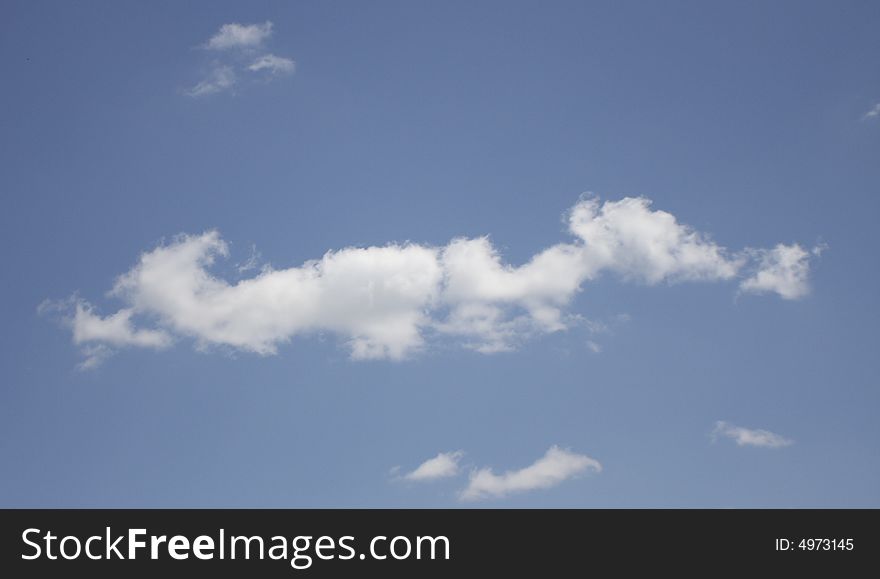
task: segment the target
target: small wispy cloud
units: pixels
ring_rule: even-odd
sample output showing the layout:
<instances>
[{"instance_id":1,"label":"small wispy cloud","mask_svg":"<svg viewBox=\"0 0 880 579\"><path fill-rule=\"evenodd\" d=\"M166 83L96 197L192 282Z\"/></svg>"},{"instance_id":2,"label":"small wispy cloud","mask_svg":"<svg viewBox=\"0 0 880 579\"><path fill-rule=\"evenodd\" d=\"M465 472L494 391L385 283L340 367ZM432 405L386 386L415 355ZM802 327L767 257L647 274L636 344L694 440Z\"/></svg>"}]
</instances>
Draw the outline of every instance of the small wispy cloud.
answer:
<instances>
[{"instance_id":1,"label":"small wispy cloud","mask_svg":"<svg viewBox=\"0 0 880 579\"><path fill-rule=\"evenodd\" d=\"M215 35L205 44L205 48L212 50L225 50L241 48L253 48L261 46L271 35L273 30L273 23L268 21L261 24L247 24L231 23L222 25Z\"/></svg>"},{"instance_id":2,"label":"small wispy cloud","mask_svg":"<svg viewBox=\"0 0 880 579\"><path fill-rule=\"evenodd\" d=\"M84 371L93 370L103 364L105 360L114 354L114 350L102 344L85 346L81 351L83 359L76 367L77 370Z\"/></svg>"},{"instance_id":3,"label":"small wispy cloud","mask_svg":"<svg viewBox=\"0 0 880 579\"><path fill-rule=\"evenodd\" d=\"M241 274L257 269L262 258L261 253L256 249L256 245L252 244L251 247L251 253L247 260L239 263L235 266L238 273Z\"/></svg>"},{"instance_id":4,"label":"small wispy cloud","mask_svg":"<svg viewBox=\"0 0 880 579\"><path fill-rule=\"evenodd\" d=\"M753 274L741 282L740 289L745 292L756 293L775 293L786 299L797 299L803 297L809 293L809 284L810 260L811 256L818 257L824 251L825 246L815 248L809 252L798 244L787 245L779 244L771 249L748 250L757 263L757 267Z\"/></svg>"},{"instance_id":5,"label":"small wispy cloud","mask_svg":"<svg viewBox=\"0 0 880 579\"><path fill-rule=\"evenodd\" d=\"M201 97L229 90L237 83L237 77L232 67L223 65L214 67L210 72L208 76L190 89L185 92L189 97Z\"/></svg>"},{"instance_id":6,"label":"small wispy cloud","mask_svg":"<svg viewBox=\"0 0 880 579\"><path fill-rule=\"evenodd\" d=\"M295 62L291 59L277 56L273 54L266 54L257 58L253 63L248 66L248 70L254 72L265 71L273 75L288 74L293 72L295 68Z\"/></svg>"},{"instance_id":7,"label":"small wispy cloud","mask_svg":"<svg viewBox=\"0 0 880 579\"><path fill-rule=\"evenodd\" d=\"M208 73L202 80L184 92L188 97L199 98L230 91L248 77L255 78L258 74L265 80L291 74L295 71L295 63L292 59L267 52L265 46L273 33L274 27L271 21L260 24L229 23L222 25L219 29L201 48L211 53L213 60Z\"/></svg>"},{"instance_id":8,"label":"small wispy cloud","mask_svg":"<svg viewBox=\"0 0 880 579\"><path fill-rule=\"evenodd\" d=\"M93 307L87 302L74 296L67 300L44 300L37 308L38 314L59 317L62 324L71 328L73 335L73 342L79 347L83 359L76 367L80 370L91 370L97 368L120 348L133 346L158 350L170 346L173 341L172 336L163 330L145 329L134 328L132 320L135 313L132 309L125 308L105 317L96 314Z\"/></svg>"},{"instance_id":9,"label":"small wispy cloud","mask_svg":"<svg viewBox=\"0 0 880 579\"><path fill-rule=\"evenodd\" d=\"M482 468L471 473L468 485L460 494L459 498L464 501L470 501L488 498L501 498L510 494L554 487L569 479L587 472L601 472L602 466L598 461L588 456L572 452L554 445L540 458L531 465L521 469L509 471L502 474L496 474L489 468Z\"/></svg>"},{"instance_id":10,"label":"small wispy cloud","mask_svg":"<svg viewBox=\"0 0 880 579\"><path fill-rule=\"evenodd\" d=\"M863 120L866 120L880 117L880 102L877 102L872 108L867 111L863 117Z\"/></svg>"},{"instance_id":11,"label":"small wispy cloud","mask_svg":"<svg viewBox=\"0 0 880 579\"><path fill-rule=\"evenodd\" d=\"M428 481L451 477L457 475L459 471L459 462L464 454L461 450L452 452L441 452L436 456L425 461L412 471L405 474L402 478L409 481Z\"/></svg>"},{"instance_id":12,"label":"small wispy cloud","mask_svg":"<svg viewBox=\"0 0 880 579\"><path fill-rule=\"evenodd\" d=\"M724 421L717 421L711 435L713 442L720 437L728 438L735 441L738 446L749 446L769 448L781 448L792 445L793 441L778 434L767 430L759 429L750 429L734 425Z\"/></svg>"}]
</instances>

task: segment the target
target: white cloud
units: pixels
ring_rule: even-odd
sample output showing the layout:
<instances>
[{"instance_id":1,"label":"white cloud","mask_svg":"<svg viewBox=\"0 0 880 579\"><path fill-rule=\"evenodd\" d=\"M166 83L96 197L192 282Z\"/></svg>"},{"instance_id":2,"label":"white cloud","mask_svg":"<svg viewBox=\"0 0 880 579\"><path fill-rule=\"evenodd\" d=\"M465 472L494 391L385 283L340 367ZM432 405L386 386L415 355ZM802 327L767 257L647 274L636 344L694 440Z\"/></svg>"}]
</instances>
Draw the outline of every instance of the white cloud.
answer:
<instances>
[{"instance_id":1,"label":"white cloud","mask_svg":"<svg viewBox=\"0 0 880 579\"><path fill-rule=\"evenodd\" d=\"M114 314L104 317L95 314L91 305L83 301L75 303L73 318L71 322L73 329L73 339L75 344L82 344L92 342L98 342L115 346L136 346L156 348L163 348L171 344L171 336L162 330L133 329L131 318L134 313L132 309L120 309Z\"/></svg>"},{"instance_id":2,"label":"white cloud","mask_svg":"<svg viewBox=\"0 0 880 579\"><path fill-rule=\"evenodd\" d=\"M571 326L564 309L584 283L607 271L615 273L625 280L648 284L727 280L736 276L750 258L742 253L733 255L704 235L679 222L670 213L652 209L650 200L643 198L627 198L600 204L597 199L582 199L569 213L569 231L577 240L572 243L559 243L540 252L520 268L504 264L488 238L455 239L440 253L446 281L444 300L451 309L449 317L437 325L438 331L468 337L466 345L483 353L512 350L518 339L534 333L557 332ZM520 315L510 317L512 310Z\"/></svg>"},{"instance_id":3,"label":"white cloud","mask_svg":"<svg viewBox=\"0 0 880 579\"><path fill-rule=\"evenodd\" d=\"M76 367L80 370L88 370L95 369L116 352L115 348L131 346L158 349L166 348L172 344L174 338L162 329L135 329L132 322L135 311L129 308L120 309L116 313L103 317L95 313L93 306L75 296L67 300L57 301L45 300L36 308L39 314L61 315L61 323L71 328L74 344L78 345L83 359Z\"/></svg>"},{"instance_id":4,"label":"white cloud","mask_svg":"<svg viewBox=\"0 0 880 579\"><path fill-rule=\"evenodd\" d=\"M403 478L410 481L427 481L450 477L457 475L459 471L459 461L464 453L461 451L439 453L437 456L427 460L420 465L414 470L404 475Z\"/></svg>"},{"instance_id":5,"label":"white cloud","mask_svg":"<svg viewBox=\"0 0 880 579\"><path fill-rule=\"evenodd\" d=\"M266 355L296 336L319 332L332 332L348 345L353 359L402 358L421 349L429 339L448 339L485 354L510 350L529 337L564 330L584 321L567 311L569 304L585 283L608 271L625 280L648 284L724 280L738 276L747 264L754 273L741 284L744 291L757 292L773 291L790 300L806 294L810 256L798 246L778 246L771 250L750 250L732 254L639 197L601 203L593 199L579 201L568 215L572 241L549 246L518 267L505 262L487 237L454 240L442 247L408 244L339 249L294 268L274 269L267 265L250 277L233 283L211 273L214 260L229 255L227 246L217 231L181 236L142 255L137 265L117 279L111 294L125 303L117 313L96 320L83 314L73 326L77 342L154 346L158 335L191 337L199 346L222 345ZM157 328L146 332L132 327L133 316L156 320ZM125 327L124 333L97 329Z\"/></svg>"},{"instance_id":6,"label":"white cloud","mask_svg":"<svg viewBox=\"0 0 880 579\"><path fill-rule=\"evenodd\" d=\"M222 25L218 31L206 44L205 47L212 50L223 50L241 48L251 48L258 47L264 43L271 35L273 30L273 26L272 22L268 21L261 24L250 24L246 25L237 23L231 23Z\"/></svg>"},{"instance_id":7,"label":"white cloud","mask_svg":"<svg viewBox=\"0 0 880 579\"><path fill-rule=\"evenodd\" d=\"M229 90L237 83L237 77L235 71L231 66L221 65L213 68L205 79L186 91L186 94L191 97L201 97Z\"/></svg>"},{"instance_id":8,"label":"white cloud","mask_svg":"<svg viewBox=\"0 0 880 579\"><path fill-rule=\"evenodd\" d=\"M589 471L601 472L602 467L599 462L588 456L574 453L553 445L542 457L529 466L519 470L509 471L499 475L494 473L489 467L476 470L470 475L468 486L460 493L460 498L467 501L488 498L500 498L509 494L553 487L570 478Z\"/></svg>"},{"instance_id":9,"label":"white cloud","mask_svg":"<svg viewBox=\"0 0 880 579\"><path fill-rule=\"evenodd\" d=\"M723 421L718 421L712 433L713 440L722 437L728 438L735 441L738 446L750 446L770 448L779 448L791 445L793 441L775 433L766 430L758 429L750 429L733 425Z\"/></svg>"},{"instance_id":10,"label":"white cloud","mask_svg":"<svg viewBox=\"0 0 880 579\"><path fill-rule=\"evenodd\" d=\"M151 312L176 333L193 337L203 344L222 344L262 354L274 354L278 344L297 334L320 330L336 331L347 339L354 358L400 358L423 343L419 330L428 321L423 309L435 298L441 273L435 250L415 245L357 248L349 248L325 254L322 259L284 270L265 269L254 277L232 284L211 275L207 270L216 257L227 255L228 249L216 231L196 236L182 236L173 243L144 254L138 265L118 279L112 293L122 298L138 312Z\"/></svg>"},{"instance_id":11,"label":"white cloud","mask_svg":"<svg viewBox=\"0 0 880 579\"><path fill-rule=\"evenodd\" d=\"M293 72L295 68L295 62L291 59L270 54L266 54L259 57L248 66L248 70L254 72L265 71L273 75L288 74Z\"/></svg>"},{"instance_id":12,"label":"white cloud","mask_svg":"<svg viewBox=\"0 0 880 579\"><path fill-rule=\"evenodd\" d=\"M705 236L678 222L673 215L664 211L651 209L651 200L639 197L601 204L595 199L580 202L572 210L570 216L570 231L584 242L581 252L587 275L594 275L598 270L606 269L616 272L626 279L639 280L651 285L662 282L723 280L733 278L743 264L743 258L729 256L727 250L717 245Z\"/></svg>"},{"instance_id":13,"label":"white cloud","mask_svg":"<svg viewBox=\"0 0 880 579\"><path fill-rule=\"evenodd\" d=\"M293 73L296 65L292 59L266 52L259 54L265 50L264 46L273 32L273 23L268 21L261 24L247 24L231 23L222 25L215 35L204 44L203 48L208 49L214 62L207 77L184 93L191 97L202 97L230 90L241 82L246 81L248 76L254 77L252 73L263 73L265 80Z\"/></svg>"},{"instance_id":14,"label":"white cloud","mask_svg":"<svg viewBox=\"0 0 880 579\"><path fill-rule=\"evenodd\" d=\"M880 117L880 102L878 102L865 114L863 118L868 119Z\"/></svg>"},{"instance_id":15,"label":"white cloud","mask_svg":"<svg viewBox=\"0 0 880 579\"><path fill-rule=\"evenodd\" d=\"M595 354L598 354L602 352L602 348L600 344L594 341L590 340L587 341L587 346L590 351Z\"/></svg>"},{"instance_id":16,"label":"white cloud","mask_svg":"<svg viewBox=\"0 0 880 579\"><path fill-rule=\"evenodd\" d=\"M769 250L752 250L758 261L757 271L751 276L741 282L740 287L743 291L755 293L774 292L786 299L798 299L809 293L809 286L808 281L810 265L810 253L797 244L789 245L780 244ZM817 249L811 253L818 256L822 251Z\"/></svg>"}]
</instances>

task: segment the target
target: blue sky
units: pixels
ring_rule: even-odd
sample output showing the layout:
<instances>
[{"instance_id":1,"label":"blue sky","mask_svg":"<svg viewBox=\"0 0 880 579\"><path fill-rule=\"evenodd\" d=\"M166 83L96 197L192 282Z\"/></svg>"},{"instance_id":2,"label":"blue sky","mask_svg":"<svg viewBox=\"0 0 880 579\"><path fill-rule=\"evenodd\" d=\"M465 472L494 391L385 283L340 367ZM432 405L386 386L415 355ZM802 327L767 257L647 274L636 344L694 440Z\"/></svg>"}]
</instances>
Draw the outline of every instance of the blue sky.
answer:
<instances>
[{"instance_id":1,"label":"blue sky","mask_svg":"<svg viewBox=\"0 0 880 579\"><path fill-rule=\"evenodd\" d=\"M877 231L880 137L879 5L872 2L529 2L11 3L0 18L0 170L3 297L0 397L0 506L455 507L879 507L880 500Z\"/></svg>"}]
</instances>

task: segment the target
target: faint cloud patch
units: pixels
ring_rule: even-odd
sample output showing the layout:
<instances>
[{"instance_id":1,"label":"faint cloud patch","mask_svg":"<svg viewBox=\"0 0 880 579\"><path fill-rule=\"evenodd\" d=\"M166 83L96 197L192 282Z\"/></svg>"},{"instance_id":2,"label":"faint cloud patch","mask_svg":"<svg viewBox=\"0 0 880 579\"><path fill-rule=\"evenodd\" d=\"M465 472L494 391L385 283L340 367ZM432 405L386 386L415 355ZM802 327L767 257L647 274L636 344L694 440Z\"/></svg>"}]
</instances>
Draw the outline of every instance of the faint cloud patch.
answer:
<instances>
[{"instance_id":1,"label":"faint cloud patch","mask_svg":"<svg viewBox=\"0 0 880 579\"><path fill-rule=\"evenodd\" d=\"M251 247L251 253L247 260L236 264L236 269L240 275L241 274L257 269L258 266L262 257L261 253L256 249L256 245L254 243Z\"/></svg>"},{"instance_id":2,"label":"faint cloud patch","mask_svg":"<svg viewBox=\"0 0 880 579\"><path fill-rule=\"evenodd\" d=\"M261 24L252 24L230 23L222 25L214 35L199 48L212 53L214 59L205 77L193 86L184 90L184 94L192 98L201 98L225 92L230 92L244 81L259 76L264 80L270 80L294 73L295 63L293 59L268 52L265 47L274 32L273 22L267 21Z\"/></svg>"},{"instance_id":3,"label":"faint cloud patch","mask_svg":"<svg viewBox=\"0 0 880 579\"><path fill-rule=\"evenodd\" d=\"M104 361L115 353L115 351L102 344L85 346L81 351L84 359L76 366L77 370L84 371L92 370L102 365Z\"/></svg>"},{"instance_id":4,"label":"faint cloud patch","mask_svg":"<svg viewBox=\"0 0 880 579\"><path fill-rule=\"evenodd\" d=\"M490 498L503 498L510 494L554 487L569 479L590 472L600 473L603 466L595 459L554 445L543 456L527 467L498 474L488 467L475 470L470 475L468 485L458 494L461 501L471 501Z\"/></svg>"},{"instance_id":5,"label":"faint cloud patch","mask_svg":"<svg viewBox=\"0 0 880 579\"><path fill-rule=\"evenodd\" d=\"M235 86L237 79L234 69L230 66L220 65L213 68L205 78L190 89L186 90L187 95L194 98L201 97L225 91L230 90Z\"/></svg>"},{"instance_id":6,"label":"faint cloud patch","mask_svg":"<svg viewBox=\"0 0 880 579\"><path fill-rule=\"evenodd\" d=\"M291 59L277 56L273 54L266 54L257 58L253 63L248 66L248 71L255 72L265 71L272 75L291 74L295 69L295 62Z\"/></svg>"},{"instance_id":7,"label":"faint cloud patch","mask_svg":"<svg viewBox=\"0 0 880 579\"><path fill-rule=\"evenodd\" d=\"M737 426L724 421L717 421L715 427L711 433L711 437L713 442L721 437L731 439L739 446L748 446L768 448L782 448L793 444L793 440L786 438L781 435L767 430L759 429L753 429Z\"/></svg>"},{"instance_id":8,"label":"faint cloud patch","mask_svg":"<svg viewBox=\"0 0 880 579\"><path fill-rule=\"evenodd\" d=\"M270 37L273 31L273 24L270 20L262 24L253 24L245 25L237 23L231 23L222 25L215 35L206 43L205 48L212 50L222 50L259 47Z\"/></svg>"},{"instance_id":9,"label":"faint cloud patch","mask_svg":"<svg viewBox=\"0 0 880 579\"><path fill-rule=\"evenodd\" d=\"M405 474L402 478L409 481L417 482L430 481L445 478L452 477L458 474L459 470L459 462L465 453L461 450L450 452L441 452L436 456L425 461L412 471ZM399 472L399 467L395 473Z\"/></svg>"}]
</instances>

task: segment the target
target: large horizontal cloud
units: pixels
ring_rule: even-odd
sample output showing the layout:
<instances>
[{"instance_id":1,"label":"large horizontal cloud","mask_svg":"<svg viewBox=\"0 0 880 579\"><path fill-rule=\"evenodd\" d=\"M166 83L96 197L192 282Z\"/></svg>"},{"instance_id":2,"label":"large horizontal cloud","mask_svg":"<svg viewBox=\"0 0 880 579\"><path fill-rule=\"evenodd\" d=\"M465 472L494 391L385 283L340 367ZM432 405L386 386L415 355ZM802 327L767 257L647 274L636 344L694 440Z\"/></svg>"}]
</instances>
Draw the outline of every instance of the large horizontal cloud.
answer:
<instances>
[{"instance_id":1,"label":"large horizontal cloud","mask_svg":"<svg viewBox=\"0 0 880 579\"><path fill-rule=\"evenodd\" d=\"M442 273L434 249L414 245L343 249L298 267L280 270L266 270L255 277L232 284L212 276L207 270L217 256L227 256L227 246L214 231L197 236L182 236L172 243L143 255L138 265L118 279L111 293L127 302L136 311L156 315L159 324L177 334L192 336L203 344L222 344L262 354L274 354L278 344L297 334L315 330L330 330L347 338L354 358L388 357L398 359L422 344L420 329L430 320L423 309L436 297Z\"/></svg>"},{"instance_id":2,"label":"large horizontal cloud","mask_svg":"<svg viewBox=\"0 0 880 579\"><path fill-rule=\"evenodd\" d=\"M607 271L624 280L647 284L729 280L745 274L742 291L773 292L789 300L807 294L810 254L798 245L779 245L769 250L748 249L732 253L663 211L653 209L646 198L626 198L602 203L592 198L579 201L567 215L572 240L545 248L520 267L506 263L487 237L454 239L444 247L403 244L329 251L322 257L288 269L265 268L255 276L232 283L210 273L215 259L228 256L228 247L217 231L181 236L142 255L135 267L118 278L110 294L125 303L121 310L101 318L90 303L79 299L69 317L76 343L86 345L164 347L175 337L191 337L199 346L222 345L266 355L297 335L329 331L342 338L354 359L385 358L400 359L422 348L430 338L449 337L472 349L487 353L509 350L526 336L567 329L573 317L566 309L582 285ZM134 319L155 325L149 329L136 329Z\"/></svg>"}]
</instances>

